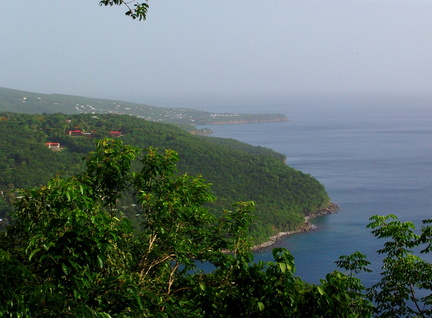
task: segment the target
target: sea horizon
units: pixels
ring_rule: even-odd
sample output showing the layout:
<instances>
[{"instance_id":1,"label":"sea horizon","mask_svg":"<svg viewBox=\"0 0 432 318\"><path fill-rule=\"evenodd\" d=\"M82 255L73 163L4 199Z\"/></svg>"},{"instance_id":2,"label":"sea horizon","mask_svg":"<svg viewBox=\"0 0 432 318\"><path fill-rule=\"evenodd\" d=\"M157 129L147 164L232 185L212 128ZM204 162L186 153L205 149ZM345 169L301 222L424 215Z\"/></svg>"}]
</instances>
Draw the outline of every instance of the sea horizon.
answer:
<instances>
[{"instance_id":1,"label":"sea horizon","mask_svg":"<svg viewBox=\"0 0 432 318\"><path fill-rule=\"evenodd\" d=\"M342 255L347 255L357 251L364 253L372 263L373 274L361 275L366 285L371 285L379 279L380 257L376 252L384 242L375 238L366 227L371 216L393 214L397 215L401 221L412 221L419 230L422 219L431 218L432 155L432 108L424 107L393 107L388 106L376 107L356 107L339 105L335 107L322 107L318 106L303 109L299 107L266 109L270 112L282 112L289 117L289 122L234 125L205 125L213 131L213 137L233 138L250 144L270 148L287 156L288 165L318 179L326 188L332 201L340 207L338 213L313 219L317 229L311 233L291 235L280 240L276 246L286 247L294 256L298 275L310 283L317 283L328 273L336 269L335 261ZM271 261L271 247L262 252L255 253L255 260Z\"/></svg>"}]
</instances>

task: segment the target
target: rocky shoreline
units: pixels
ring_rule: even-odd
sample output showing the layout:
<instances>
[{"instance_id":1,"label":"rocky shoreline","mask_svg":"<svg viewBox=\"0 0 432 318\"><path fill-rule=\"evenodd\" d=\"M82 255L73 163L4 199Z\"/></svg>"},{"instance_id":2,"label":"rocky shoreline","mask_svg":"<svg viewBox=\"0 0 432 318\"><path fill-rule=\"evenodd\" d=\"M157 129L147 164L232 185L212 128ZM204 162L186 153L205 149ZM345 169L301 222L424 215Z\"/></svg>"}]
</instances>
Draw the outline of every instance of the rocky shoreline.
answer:
<instances>
[{"instance_id":1,"label":"rocky shoreline","mask_svg":"<svg viewBox=\"0 0 432 318\"><path fill-rule=\"evenodd\" d=\"M281 232L271 237L268 241L255 246L251 250L255 252L258 252L264 249L273 245L282 238L293 234L312 231L317 227L310 223L309 220L316 217L337 213L339 208L335 203L330 203L327 207L316 212L312 213L305 217L305 223L296 230L284 232Z\"/></svg>"}]
</instances>

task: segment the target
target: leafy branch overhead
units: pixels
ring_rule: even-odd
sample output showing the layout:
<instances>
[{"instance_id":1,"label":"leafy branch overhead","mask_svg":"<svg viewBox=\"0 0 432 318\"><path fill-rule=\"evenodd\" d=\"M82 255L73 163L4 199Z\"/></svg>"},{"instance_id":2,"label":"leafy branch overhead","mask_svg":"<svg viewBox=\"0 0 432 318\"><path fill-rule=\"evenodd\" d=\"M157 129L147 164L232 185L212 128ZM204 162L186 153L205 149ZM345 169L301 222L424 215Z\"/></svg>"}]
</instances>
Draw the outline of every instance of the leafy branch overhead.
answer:
<instances>
[{"instance_id":1,"label":"leafy branch overhead","mask_svg":"<svg viewBox=\"0 0 432 318\"><path fill-rule=\"evenodd\" d=\"M104 6L123 5L127 7L127 11L125 13L126 15L131 17L134 19L142 20L146 20L147 13L149 6L146 2L133 1L115 0L102 0L99 2L100 6Z\"/></svg>"}]
</instances>

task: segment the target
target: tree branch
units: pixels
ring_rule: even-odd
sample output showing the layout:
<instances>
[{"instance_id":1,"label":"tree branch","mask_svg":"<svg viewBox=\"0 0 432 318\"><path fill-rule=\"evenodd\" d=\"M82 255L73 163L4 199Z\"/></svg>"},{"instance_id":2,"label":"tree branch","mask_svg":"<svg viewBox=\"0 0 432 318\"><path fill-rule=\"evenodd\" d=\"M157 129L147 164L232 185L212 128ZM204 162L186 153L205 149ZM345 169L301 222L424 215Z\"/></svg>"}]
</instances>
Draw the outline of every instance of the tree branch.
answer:
<instances>
[{"instance_id":1,"label":"tree branch","mask_svg":"<svg viewBox=\"0 0 432 318\"><path fill-rule=\"evenodd\" d=\"M133 19L144 20L146 20L147 13L149 6L146 2L141 2L141 3L135 0L130 1L118 0L100 0L99 5L102 6L124 5L128 9L125 13L125 15L129 16ZM130 4L134 4L134 8L131 7Z\"/></svg>"}]
</instances>

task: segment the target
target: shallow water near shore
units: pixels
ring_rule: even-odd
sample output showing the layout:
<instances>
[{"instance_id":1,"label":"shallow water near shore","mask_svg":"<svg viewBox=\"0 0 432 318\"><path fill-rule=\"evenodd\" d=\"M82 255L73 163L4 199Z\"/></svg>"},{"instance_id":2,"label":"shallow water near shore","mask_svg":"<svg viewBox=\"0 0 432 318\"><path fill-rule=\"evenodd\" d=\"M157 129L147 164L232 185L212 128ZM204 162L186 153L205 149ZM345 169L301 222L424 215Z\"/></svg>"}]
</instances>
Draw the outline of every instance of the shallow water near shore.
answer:
<instances>
[{"instance_id":1,"label":"shallow water near shore","mask_svg":"<svg viewBox=\"0 0 432 318\"><path fill-rule=\"evenodd\" d=\"M318 227L314 232L303 234L295 234L280 240L275 246L284 246L294 255L298 275L308 282L317 283L336 267L334 263L340 255L347 255L359 250L366 255L372 263L373 274L362 275L363 282L367 285L377 282L380 269L379 258L375 251L384 243L375 239L366 227L372 215L396 214L402 222L408 220L415 222L417 228L421 228L421 220L432 217L432 107L425 106L395 107L367 107L361 106L345 107L342 105L334 107L284 107L265 110L269 112L278 112L287 114L289 122L257 124L229 125L210 125L206 126L214 132L213 136L230 138L273 149L287 156L287 164L315 177L324 184L333 202L340 206L338 213L311 220ZM255 260L272 261L271 248L255 254Z\"/></svg>"}]
</instances>

